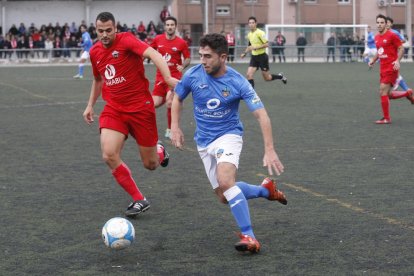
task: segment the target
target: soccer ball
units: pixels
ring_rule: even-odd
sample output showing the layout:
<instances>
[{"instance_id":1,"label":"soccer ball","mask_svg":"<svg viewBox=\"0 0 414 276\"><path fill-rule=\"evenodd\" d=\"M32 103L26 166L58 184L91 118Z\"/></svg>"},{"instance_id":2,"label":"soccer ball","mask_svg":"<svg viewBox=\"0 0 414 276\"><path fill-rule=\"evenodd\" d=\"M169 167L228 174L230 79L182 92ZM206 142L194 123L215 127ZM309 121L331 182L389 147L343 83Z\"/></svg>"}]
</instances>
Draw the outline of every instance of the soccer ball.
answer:
<instances>
[{"instance_id":1,"label":"soccer ball","mask_svg":"<svg viewBox=\"0 0 414 276\"><path fill-rule=\"evenodd\" d=\"M102 229L102 238L106 246L112 249L119 250L124 249L131 245L135 238L135 231L133 225L127 219L116 217L111 219L106 222Z\"/></svg>"}]
</instances>

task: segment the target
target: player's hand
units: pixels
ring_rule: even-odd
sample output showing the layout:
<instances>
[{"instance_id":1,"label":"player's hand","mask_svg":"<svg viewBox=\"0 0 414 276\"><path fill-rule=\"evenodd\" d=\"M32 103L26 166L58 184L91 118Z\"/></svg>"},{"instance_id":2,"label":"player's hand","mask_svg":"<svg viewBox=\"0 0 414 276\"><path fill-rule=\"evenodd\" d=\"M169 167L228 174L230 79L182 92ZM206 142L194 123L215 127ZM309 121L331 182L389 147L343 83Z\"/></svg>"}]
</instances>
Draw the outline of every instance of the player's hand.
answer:
<instances>
[{"instance_id":1,"label":"player's hand","mask_svg":"<svg viewBox=\"0 0 414 276\"><path fill-rule=\"evenodd\" d=\"M268 174L273 176L273 172L275 172L277 176L284 172L284 167L279 158L277 154L274 150L269 151L265 152L263 160L263 166L266 166L268 170Z\"/></svg>"},{"instance_id":2,"label":"player's hand","mask_svg":"<svg viewBox=\"0 0 414 276\"><path fill-rule=\"evenodd\" d=\"M400 69L400 63L398 59L392 63L393 65L393 69L396 71Z\"/></svg>"},{"instance_id":3,"label":"player's hand","mask_svg":"<svg viewBox=\"0 0 414 276\"><path fill-rule=\"evenodd\" d=\"M183 150L184 140L184 136L182 130L179 128L171 128L170 136L171 142L175 147L181 150Z\"/></svg>"},{"instance_id":4,"label":"player's hand","mask_svg":"<svg viewBox=\"0 0 414 276\"><path fill-rule=\"evenodd\" d=\"M93 117L94 115L94 111L92 106L88 105L83 113L83 117L85 121L88 125L92 124L94 121Z\"/></svg>"},{"instance_id":5,"label":"player's hand","mask_svg":"<svg viewBox=\"0 0 414 276\"><path fill-rule=\"evenodd\" d=\"M177 65L176 68L179 72L182 72L184 69L185 68L181 65Z\"/></svg>"},{"instance_id":6,"label":"player's hand","mask_svg":"<svg viewBox=\"0 0 414 276\"><path fill-rule=\"evenodd\" d=\"M374 64L373 60L370 60L368 63L369 68L372 69L375 63Z\"/></svg>"},{"instance_id":7,"label":"player's hand","mask_svg":"<svg viewBox=\"0 0 414 276\"><path fill-rule=\"evenodd\" d=\"M239 56L242 58L244 58L246 55L246 53L243 53Z\"/></svg>"}]
</instances>

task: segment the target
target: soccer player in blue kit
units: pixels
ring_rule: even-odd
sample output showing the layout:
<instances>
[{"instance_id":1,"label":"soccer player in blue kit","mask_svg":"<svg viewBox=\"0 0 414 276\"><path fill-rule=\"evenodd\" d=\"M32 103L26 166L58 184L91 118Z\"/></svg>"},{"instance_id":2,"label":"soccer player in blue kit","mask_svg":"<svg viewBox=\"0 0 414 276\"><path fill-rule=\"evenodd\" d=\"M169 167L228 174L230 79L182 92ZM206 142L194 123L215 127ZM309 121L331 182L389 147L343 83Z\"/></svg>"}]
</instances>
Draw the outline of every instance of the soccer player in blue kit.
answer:
<instances>
[{"instance_id":1,"label":"soccer player in blue kit","mask_svg":"<svg viewBox=\"0 0 414 276\"><path fill-rule=\"evenodd\" d=\"M193 111L196 122L195 139L198 151L204 165L209 180L217 196L223 203L228 204L240 230L240 241L235 244L236 250L255 253L260 251L260 244L255 237L252 228L247 200L260 197L278 201L283 204L287 205L287 200L284 194L277 189L276 182L270 178L265 178L261 185L253 185L240 181L236 183L236 174L243 143L243 128L238 111L240 100L244 101L259 123L264 141L264 150L263 165L267 167L269 175L273 175L274 171L278 176L285 170L275 150L270 119L259 97L249 82L238 72L225 64L228 54L228 43L223 35L213 33L206 35L200 39L199 53L201 64L195 66L188 70L175 88L176 95L173 100L172 109L171 141L176 148L183 149L184 137L180 125L182 103L187 96L192 93L194 107Z\"/></svg>"},{"instance_id":2,"label":"soccer player in blue kit","mask_svg":"<svg viewBox=\"0 0 414 276\"><path fill-rule=\"evenodd\" d=\"M72 77L76 79L81 79L83 78L84 66L86 61L89 57L89 53L90 49L93 45L93 42L91 38L89 33L87 31L87 27L84 25L80 25L80 30L82 34L82 43L81 41L80 45L82 48L82 52L80 62L78 68L78 74Z\"/></svg>"}]
</instances>

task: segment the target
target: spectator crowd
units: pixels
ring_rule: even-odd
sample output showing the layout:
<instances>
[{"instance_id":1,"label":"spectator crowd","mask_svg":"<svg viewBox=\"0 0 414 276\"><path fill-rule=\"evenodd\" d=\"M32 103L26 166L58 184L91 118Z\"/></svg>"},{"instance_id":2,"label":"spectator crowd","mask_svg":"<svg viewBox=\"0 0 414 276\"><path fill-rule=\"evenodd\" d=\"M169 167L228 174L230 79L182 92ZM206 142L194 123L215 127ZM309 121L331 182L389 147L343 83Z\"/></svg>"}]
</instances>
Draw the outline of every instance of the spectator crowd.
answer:
<instances>
[{"instance_id":1,"label":"spectator crowd","mask_svg":"<svg viewBox=\"0 0 414 276\"><path fill-rule=\"evenodd\" d=\"M94 44L97 40L97 34L93 22L88 27L84 20L79 25L74 22L71 24L66 23L62 26L58 21L54 26L52 23L38 27L32 22L28 28L23 22L17 27L14 23L4 37L0 34L0 59L10 59L14 54L17 59L40 58L68 58L75 57L79 58L81 50L80 46L82 35L79 27L83 25L86 26L89 33ZM134 23L130 26L117 22L117 28L118 32L131 32L139 39L149 44L152 42L155 36L164 32L164 22L166 17L171 15L165 5L160 14L160 19L157 25L152 20L146 25L141 20L137 27ZM189 44L192 41L187 40Z\"/></svg>"}]
</instances>

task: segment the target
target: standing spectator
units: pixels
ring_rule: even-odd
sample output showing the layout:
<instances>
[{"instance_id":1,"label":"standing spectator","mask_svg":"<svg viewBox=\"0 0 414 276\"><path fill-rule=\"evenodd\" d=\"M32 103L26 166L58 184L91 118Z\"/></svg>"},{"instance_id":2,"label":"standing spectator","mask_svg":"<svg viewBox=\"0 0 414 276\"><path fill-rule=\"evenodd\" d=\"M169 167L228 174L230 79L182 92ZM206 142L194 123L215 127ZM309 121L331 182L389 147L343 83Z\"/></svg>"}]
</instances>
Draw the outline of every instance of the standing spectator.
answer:
<instances>
[{"instance_id":1,"label":"standing spectator","mask_svg":"<svg viewBox=\"0 0 414 276\"><path fill-rule=\"evenodd\" d=\"M162 23L165 23L166 18L172 15L170 13L167 6L164 6L163 9L160 14L160 19Z\"/></svg>"},{"instance_id":2,"label":"standing spectator","mask_svg":"<svg viewBox=\"0 0 414 276\"><path fill-rule=\"evenodd\" d=\"M276 43L275 41L271 41L269 42L270 44L272 56L272 60L274 64L276 60L276 56L280 55L279 54L279 50L277 46L276 47Z\"/></svg>"},{"instance_id":3,"label":"standing spectator","mask_svg":"<svg viewBox=\"0 0 414 276\"><path fill-rule=\"evenodd\" d=\"M10 34L6 34L5 38L4 39L3 47L4 51L4 55L3 55L5 59L10 59L12 55L12 53L11 48L12 50L11 42L11 38Z\"/></svg>"},{"instance_id":4,"label":"standing spectator","mask_svg":"<svg viewBox=\"0 0 414 276\"><path fill-rule=\"evenodd\" d=\"M56 24L54 28L54 31L55 35L60 37L60 39L63 35L63 28L61 27L59 22L56 22Z\"/></svg>"},{"instance_id":5,"label":"standing spectator","mask_svg":"<svg viewBox=\"0 0 414 276\"><path fill-rule=\"evenodd\" d=\"M53 26L51 22L46 26L46 33L50 34L54 34L54 30L55 31Z\"/></svg>"},{"instance_id":6,"label":"standing spectator","mask_svg":"<svg viewBox=\"0 0 414 276\"><path fill-rule=\"evenodd\" d=\"M20 34L20 33L15 24L12 24L11 28L10 28L8 33L10 33L10 34L15 36Z\"/></svg>"},{"instance_id":7,"label":"standing spectator","mask_svg":"<svg viewBox=\"0 0 414 276\"><path fill-rule=\"evenodd\" d=\"M53 57L60 58L62 55L62 42L59 36L56 36L53 43L54 53Z\"/></svg>"},{"instance_id":8,"label":"standing spectator","mask_svg":"<svg viewBox=\"0 0 414 276\"><path fill-rule=\"evenodd\" d=\"M69 48L69 43L70 39L69 39L65 36L63 39L62 45L63 51L62 49L63 57L66 58L70 58L71 56L71 54Z\"/></svg>"},{"instance_id":9,"label":"standing spectator","mask_svg":"<svg viewBox=\"0 0 414 276\"><path fill-rule=\"evenodd\" d=\"M17 58L19 58L19 54L15 52L17 51L16 50L18 47L18 43L17 39L15 35L11 35L10 40L11 48L13 51L12 50L12 54L13 52L16 53ZM11 55L10 56L11 58Z\"/></svg>"},{"instance_id":10,"label":"standing spectator","mask_svg":"<svg viewBox=\"0 0 414 276\"><path fill-rule=\"evenodd\" d=\"M413 35L411 40L412 42L412 59L414 62L414 35Z\"/></svg>"},{"instance_id":11,"label":"standing spectator","mask_svg":"<svg viewBox=\"0 0 414 276\"><path fill-rule=\"evenodd\" d=\"M52 58L53 46L53 42L50 36L47 36L45 43L45 47L43 48L45 48L44 57L48 57L46 58L50 59Z\"/></svg>"},{"instance_id":12,"label":"standing spectator","mask_svg":"<svg viewBox=\"0 0 414 276\"><path fill-rule=\"evenodd\" d=\"M145 41L145 40L147 36L146 32L146 28L143 22L144 21L140 21L140 22L137 28L137 33L139 37L139 38L141 41Z\"/></svg>"},{"instance_id":13,"label":"standing spectator","mask_svg":"<svg viewBox=\"0 0 414 276\"><path fill-rule=\"evenodd\" d=\"M40 58L40 53L43 53L42 58L44 58L48 55L47 54L44 49L45 48L45 44L44 37L40 35L37 41L35 41L34 46L36 49L37 57Z\"/></svg>"},{"instance_id":14,"label":"standing spectator","mask_svg":"<svg viewBox=\"0 0 414 276\"><path fill-rule=\"evenodd\" d=\"M68 48L70 48L70 55L68 56L72 56L72 54L76 54L75 55L78 59L80 56L80 50L76 50L77 47L78 49L78 44L79 44L77 40L76 41L76 36L72 35L69 40L67 46L68 44Z\"/></svg>"},{"instance_id":15,"label":"standing spectator","mask_svg":"<svg viewBox=\"0 0 414 276\"><path fill-rule=\"evenodd\" d=\"M20 36L22 36L26 35L26 28L24 23L20 23L19 29L18 29Z\"/></svg>"},{"instance_id":16,"label":"standing spectator","mask_svg":"<svg viewBox=\"0 0 414 276\"><path fill-rule=\"evenodd\" d=\"M28 30L29 32L29 34L35 33L34 32L36 28L34 23L31 23L31 24Z\"/></svg>"},{"instance_id":17,"label":"standing spectator","mask_svg":"<svg viewBox=\"0 0 414 276\"><path fill-rule=\"evenodd\" d=\"M278 33L274 40L275 43L278 50L278 56L279 62L286 62L286 59L284 51L285 47L284 46L286 42L286 38L281 34L281 31L278 31Z\"/></svg>"},{"instance_id":18,"label":"standing spectator","mask_svg":"<svg viewBox=\"0 0 414 276\"><path fill-rule=\"evenodd\" d=\"M0 59L4 58L3 57L3 54L4 50L3 50L4 48L5 40L2 34L0 32Z\"/></svg>"},{"instance_id":19,"label":"standing spectator","mask_svg":"<svg viewBox=\"0 0 414 276\"><path fill-rule=\"evenodd\" d=\"M148 34L149 34L151 30L155 30L154 31L156 30L156 26L152 20L151 20L147 26L147 29L146 30Z\"/></svg>"},{"instance_id":20,"label":"standing spectator","mask_svg":"<svg viewBox=\"0 0 414 276\"><path fill-rule=\"evenodd\" d=\"M347 40L345 34L341 34L338 39L340 47L339 46L340 54L340 58L341 62L346 62L346 58L347 44Z\"/></svg>"},{"instance_id":21,"label":"standing spectator","mask_svg":"<svg viewBox=\"0 0 414 276\"><path fill-rule=\"evenodd\" d=\"M233 62L234 61L235 49L236 42L235 41L235 37L232 31L231 31L226 34L226 39L228 44L229 54L227 58L228 63L229 62Z\"/></svg>"},{"instance_id":22,"label":"standing spectator","mask_svg":"<svg viewBox=\"0 0 414 276\"><path fill-rule=\"evenodd\" d=\"M300 62L300 58L302 57L302 61L305 62L305 46L307 45L307 41L303 33L300 33L299 36L296 41L297 50L298 62Z\"/></svg>"},{"instance_id":23,"label":"standing spectator","mask_svg":"<svg viewBox=\"0 0 414 276\"><path fill-rule=\"evenodd\" d=\"M281 80L285 84L287 84L287 79L282 72L275 74L271 74L269 71L269 58L266 52L266 48L268 48L269 44L264 31L260 30L257 26L257 20L254 16L248 17L248 25L250 30L247 36L249 43L249 45L241 55L241 58L244 58L248 52L251 52L251 57L250 61L249 66L246 73L246 77L249 82L254 89L255 84L254 81L254 75L259 68L260 68L262 72L262 76L265 81Z\"/></svg>"},{"instance_id":24,"label":"standing spectator","mask_svg":"<svg viewBox=\"0 0 414 276\"><path fill-rule=\"evenodd\" d=\"M407 34L406 36L405 34L404 37L405 42L403 43L404 49L404 59L408 59L408 56L410 45L408 38Z\"/></svg>"},{"instance_id":25,"label":"standing spectator","mask_svg":"<svg viewBox=\"0 0 414 276\"><path fill-rule=\"evenodd\" d=\"M33 37L32 36L28 36L28 48L30 53L30 57L33 58L34 58L35 52L34 54L35 50L35 44L33 40Z\"/></svg>"},{"instance_id":26,"label":"standing spectator","mask_svg":"<svg viewBox=\"0 0 414 276\"><path fill-rule=\"evenodd\" d=\"M335 64L336 60L336 55L335 51L337 43L336 36L335 38L335 33L332 32L330 37L328 38L327 43L328 52L327 55L327 62L329 62L330 55L332 58L332 60Z\"/></svg>"},{"instance_id":27,"label":"standing spectator","mask_svg":"<svg viewBox=\"0 0 414 276\"><path fill-rule=\"evenodd\" d=\"M70 27L70 31L72 35L76 35L78 31L78 29L75 22L72 22L71 26Z\"/></svg>"}]
</instances>

